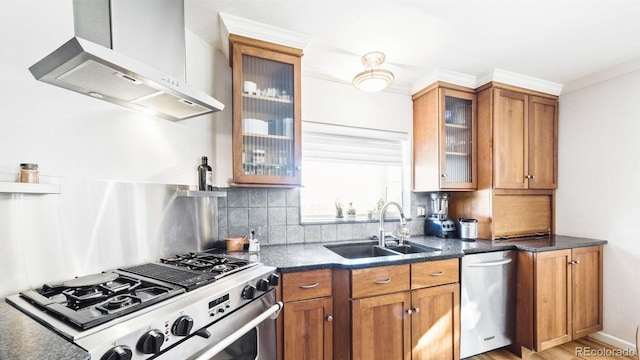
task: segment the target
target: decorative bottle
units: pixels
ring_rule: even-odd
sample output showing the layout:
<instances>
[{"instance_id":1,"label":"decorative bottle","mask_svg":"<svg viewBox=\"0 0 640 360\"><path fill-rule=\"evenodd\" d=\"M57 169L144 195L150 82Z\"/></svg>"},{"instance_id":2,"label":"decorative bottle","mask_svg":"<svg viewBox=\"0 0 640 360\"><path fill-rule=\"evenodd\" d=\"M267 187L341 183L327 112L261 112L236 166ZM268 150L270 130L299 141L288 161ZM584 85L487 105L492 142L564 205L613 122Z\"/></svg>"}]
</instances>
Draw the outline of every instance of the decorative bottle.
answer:
<instances>
[{"instance_id":1,"label":"decorative bottle","mask_svg":"<svg viewBox=\"0 0 640 360\"><path fill-rule=\"evenodd\" d=\"M203 191L212 191L213 189L212 172L212 168L208 164L208 159L205 155L202 158L202 163L198 167L198 190Z\"/></svg>"}]
</instances>

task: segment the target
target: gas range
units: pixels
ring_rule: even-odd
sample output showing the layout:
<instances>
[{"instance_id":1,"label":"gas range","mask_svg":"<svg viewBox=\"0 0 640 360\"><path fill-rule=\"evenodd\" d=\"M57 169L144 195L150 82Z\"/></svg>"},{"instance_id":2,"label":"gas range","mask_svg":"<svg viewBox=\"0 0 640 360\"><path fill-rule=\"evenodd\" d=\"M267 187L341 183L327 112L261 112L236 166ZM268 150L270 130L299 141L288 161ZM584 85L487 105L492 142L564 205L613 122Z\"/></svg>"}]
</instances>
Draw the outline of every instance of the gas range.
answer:
<instances>
[{"instance_id":1,"label":"gas range","mask_svg":"<svg viewBox=\"0 0 640 360\"><path fill-rule=\"evenodd\" d=\"M157 262L122 268L97 274L77 278L57 284L46 284L39 288L25 291L7 298L8 302L59 334L88 351L93 359L117 360L144 359L158 356L195 336L208 337L206 328L261 298L270 299L264 306L269 307L275 304L274 287L278 285L279 280L274 268L262 264L220 254L206 253L189 253L161 259Z\"/></svg>"}]
</instances>

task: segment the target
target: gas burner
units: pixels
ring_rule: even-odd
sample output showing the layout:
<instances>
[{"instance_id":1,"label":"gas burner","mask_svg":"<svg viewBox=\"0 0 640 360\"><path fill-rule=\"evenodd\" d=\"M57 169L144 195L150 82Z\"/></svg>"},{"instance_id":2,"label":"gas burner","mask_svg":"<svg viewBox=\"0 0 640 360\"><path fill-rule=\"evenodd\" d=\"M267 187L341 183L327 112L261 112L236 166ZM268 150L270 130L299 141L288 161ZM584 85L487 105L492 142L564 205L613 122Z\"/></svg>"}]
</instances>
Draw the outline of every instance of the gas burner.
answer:
<instances>
[{"instance_id":1,"label":"gas burner","mask_svg":"<svg viewBox=\"0 0 640 360\"><path fill-rule=\"evenodd\" d=\"M161 263L178 267L182 267L191 270L214 275L216 279L226 276L246 268L249 268L257 264L241 258L236 258L221 254L207 253L188 253L181 255L177 255L173 257L160 259Z\"/></svg>"},{"instance_id":2,"label":"gas burner","mask_svg":"<svg viewBox=\"0 0 640 360\"><path fill-rule=\"evenodd\" d=\"M218 265L215 265L206 271L214 273L224 273L229 272L235 270L239 268L239 265L233 264L222 264Z\"/></svg>"},{"instance_id":3,"label":"gas burner","mask_svg":"<svg viewBox=\"0 0 640 360\"><path fill-rule=\"evenodd\" d=\"M102 301L108 297L101 288L96 286L92 287L78 288L67 289L62 291L62 294L66 296L68 306L73 309L79 309Z\"/></svg>"},{"instance_id":4,"label":"gas burner","mask_svg":"<svg viewBox=\"0 0 640 360\"><path fill-rule=\"evenodd\" d=\"M141 299L132 295L126 294L124 295L118 295L111 298L107 300L96 306L96 309L100 311L105 314L108 314L125 308L131 306L141 303L142 301Z\"/></svg>"}]
</instances>

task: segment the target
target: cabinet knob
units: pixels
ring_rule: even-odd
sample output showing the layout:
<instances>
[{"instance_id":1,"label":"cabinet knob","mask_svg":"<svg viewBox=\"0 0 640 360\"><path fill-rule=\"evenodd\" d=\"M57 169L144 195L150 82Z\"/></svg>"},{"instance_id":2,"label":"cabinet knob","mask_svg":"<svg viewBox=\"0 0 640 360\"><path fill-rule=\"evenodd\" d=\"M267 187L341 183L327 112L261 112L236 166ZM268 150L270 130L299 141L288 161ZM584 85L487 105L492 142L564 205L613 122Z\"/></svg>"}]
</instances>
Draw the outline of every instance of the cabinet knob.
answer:
<instances>
[{"instance_id":1,"label":"cabinet knob","mask_svg":"<svg viewBox=\"0 0 640 360\"><path fill-rule=\"evenodd\" d=\"M572 261L568 263L571 265L575 265L580 263L579 260L572 260Z\"/></svg>"},{"instance_id":2,"label":"cabinet knob","mask_svg":"<svg viewBox=\"0 0 640 360\"><path fill-rule=\"evenodd\" d=\"M410 315L413 313L413 310L411 309L407 309L406 312L409 316Z\"/></svg>"},{"instance_id":3,"label":"cabinet knob","mask_svg":"<svg viewBox=\"0 0 640 360\"><path fill-rule=\"evenodd\" d=\"M535 179L535 176L533 175L529 175L531 174L525 176L527 177L524 178L529 179Z\"/></svg>"},{"instance_id":4,"label":"cabinet knob","mask_svg":"<svg viewBox=\"0 0 640 360\"><path fill-rule=\"evenodd\" d=\"M327 323L328 322L332 322L333 321L333 317L332 315L328 315L326 318Z\"/></svg>"},{"instance_id":5,"label":"cabinet knob","mask_svg":"<svg viewBox=\"0 0 640 360\"><path fill-rule=\"evenodd\" d=\"M441 173L441 177L445 178L447 175L443 173L442 175Z\"/></svg>"},{"instance_id":6,"label":"cabinet knob","mask_svg":"<svg viewBox=\"0 0 640 360\"><path fill-rule=\"evenodd\" d=\"M413 312L418 313L420 312L420 309L416 307L416 308L413 309Z\"/></svg>"}]
</instances>

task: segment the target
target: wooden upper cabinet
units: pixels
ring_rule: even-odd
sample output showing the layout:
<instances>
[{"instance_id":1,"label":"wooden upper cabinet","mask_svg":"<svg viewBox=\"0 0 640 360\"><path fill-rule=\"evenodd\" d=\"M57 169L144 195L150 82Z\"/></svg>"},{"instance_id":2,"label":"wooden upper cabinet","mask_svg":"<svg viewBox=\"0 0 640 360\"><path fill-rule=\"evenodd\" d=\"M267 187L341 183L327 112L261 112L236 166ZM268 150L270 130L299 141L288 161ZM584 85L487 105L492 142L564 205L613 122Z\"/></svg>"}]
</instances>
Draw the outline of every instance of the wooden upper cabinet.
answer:
<instances>
[{"instance_id":1,"label":"wooden upper cabinet","mask_svg":"<svg viewBox=\"0 0 640 360\"><path fill-rule=\"evenodd\" d=\"M494 187L500 189L557 189L557 100L538 97L510 90L494 88L494 120L493 125Z\"/></svg>"},{"instance_id":2,"label":"wooden upper cabinet","mask_svg":"<svg viewBox=\"0 0 640 360\"><path fill-rule=\"evenodd\" d=\"M301 182L300 166L301 156L301 64L302 50L234 35L229 35L230 59L232 69L233 119L233 179L232 186L299 186Z\"/></svg>"},{"instance_id":3,"label":"wooden upper cabinet","mask_svg":"<svg viewBox=\"0 0 640 360\"><path fill-rule=\"evenodd\" d=\"M438 83L417 93L413 97L414 174L413 187L415 191L464 190L473 190L477 188L476 103L476 97L473 90L451 85Z\"/></svg>"},{"instance_id":4,"label":"wooden upper cabinet","mask_svg":"<svg viewBox=\"0 0 640 360\"><path fill-rule=\"evenodd\" d=\"M557 150L558 138L557 101L555 100L531 96L529 100L529 147L528 151L529 155L529 173L531 177L528 184L530 189L557 189Z\"/></svg>"}]
</instances>

